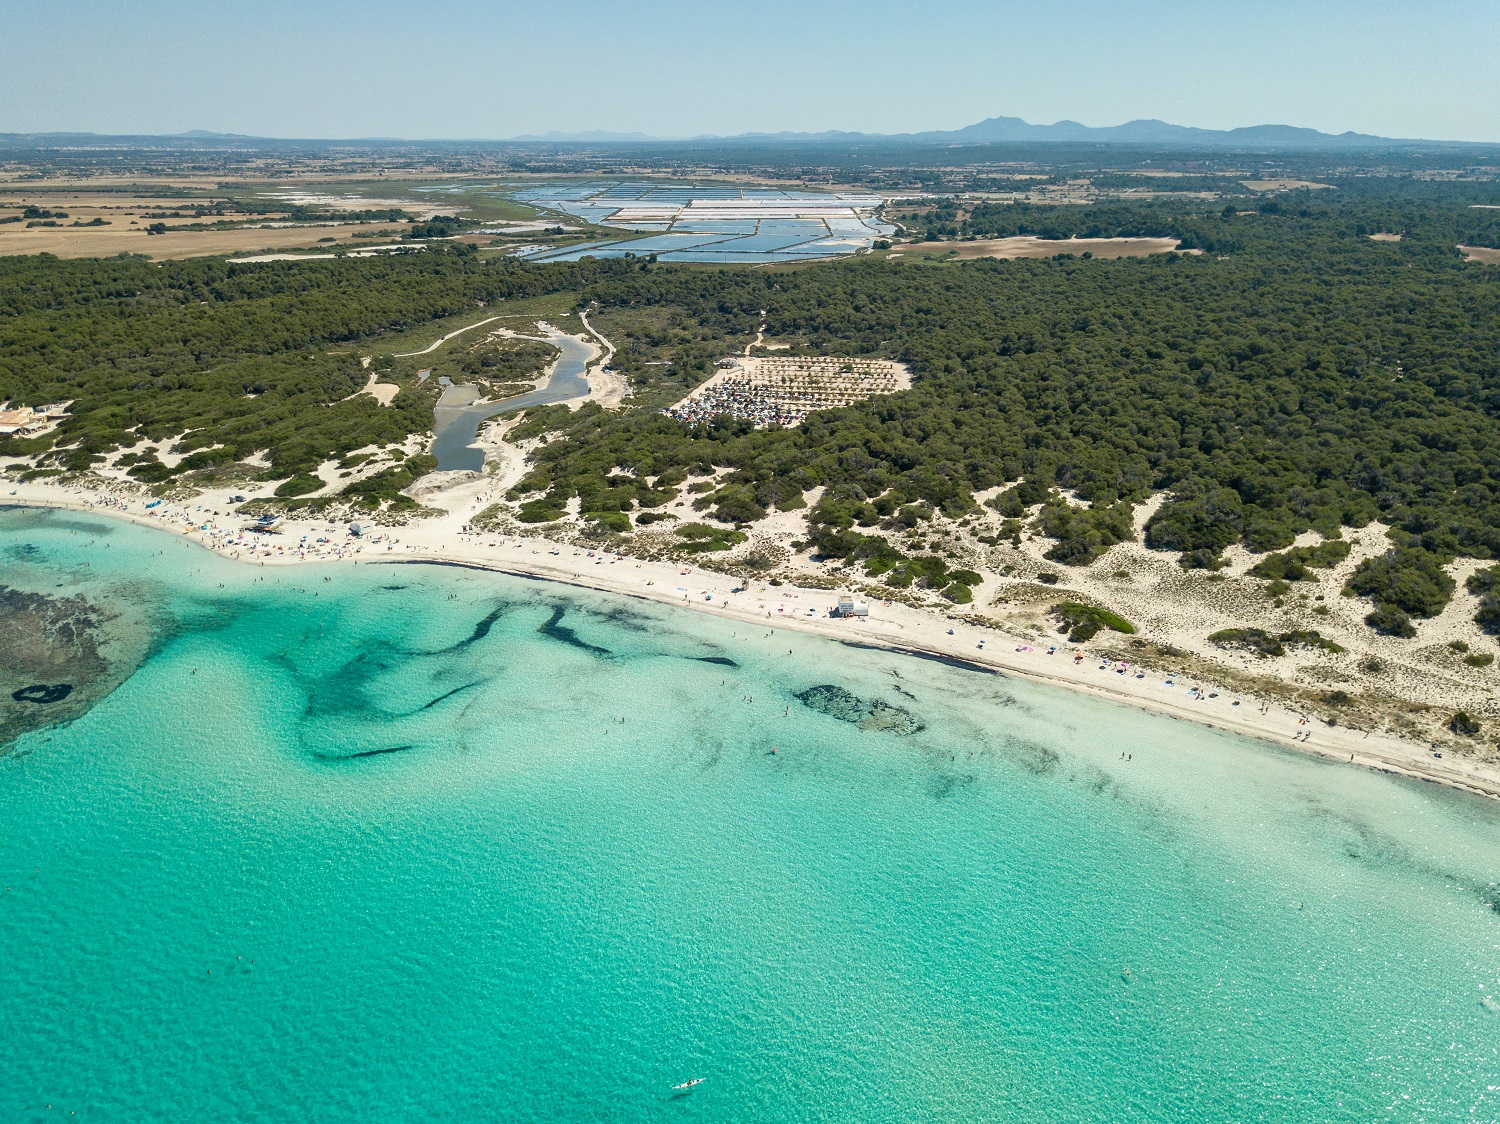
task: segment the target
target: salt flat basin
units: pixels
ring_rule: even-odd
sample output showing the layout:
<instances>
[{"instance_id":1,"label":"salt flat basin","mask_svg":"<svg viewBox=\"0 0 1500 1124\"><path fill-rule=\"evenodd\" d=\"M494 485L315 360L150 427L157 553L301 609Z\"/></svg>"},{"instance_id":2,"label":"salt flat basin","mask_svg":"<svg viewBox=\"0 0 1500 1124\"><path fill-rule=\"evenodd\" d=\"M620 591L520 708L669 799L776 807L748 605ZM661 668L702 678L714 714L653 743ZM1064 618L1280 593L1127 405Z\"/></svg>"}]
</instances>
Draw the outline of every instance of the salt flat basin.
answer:
<instances>
[{"instance_id":1,"label":"salt flat basin","mask_svg":"<svg viewBox=\"0 0 1500 1124\"><path fill-rule=\"evenodd\" d=\"M475 444L479 427L486 419L508 411L567 401L587 395L589 388L585 373L588 365L598 353L597 345L588 339L552 330L547 333L547 340L562 352L549 371L547 380L535 390L493 402L476 402L480 392L471 384L455 384L447 387L435 408L434 439L430 451L438 460L437 471L482 471L484 454Z\"/></svg>"}]
</instances>

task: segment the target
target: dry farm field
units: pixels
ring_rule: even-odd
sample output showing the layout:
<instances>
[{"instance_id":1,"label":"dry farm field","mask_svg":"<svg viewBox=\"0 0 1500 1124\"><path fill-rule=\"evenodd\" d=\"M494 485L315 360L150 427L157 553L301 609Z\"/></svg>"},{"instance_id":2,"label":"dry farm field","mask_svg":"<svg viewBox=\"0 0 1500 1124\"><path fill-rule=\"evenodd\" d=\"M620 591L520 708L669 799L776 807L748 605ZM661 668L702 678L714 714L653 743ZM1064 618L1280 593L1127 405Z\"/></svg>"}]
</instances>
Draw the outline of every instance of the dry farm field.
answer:
<instances>
[{"instance_id":1,"label":"dry farm field","mask_svg":"<svg viewBox=\"0 0 1500 1124\"><path fill-rule=\"evenodd\" d=\"M162 259L322 247L335 240L353 247L366 238L390 241L404 234L404 225L393 220L369 222L338 221L337 212L365 209L399 209L426 219L439 210L429 199L404 199L398 190L387 197L336 190L342 185L320 185L323 191L218 185L208 183L162 184L163 194L156 196L148 185L137 192L122 189L128 185L100 183L96 189L0 184L0 221L0 239L0 255L50 253L63 258L106 257L127 253ZM198 216L195 209L248 192L262 203L288 207L288 211L252 215L236 212ZM289 222L289 209L295 205L333 213L323 222ZM226 229L183 229L190 225L211 226L218 220L236 224ZM165 233L147 233L152 223L166 226Z\"/></svg>"}]
</instances>

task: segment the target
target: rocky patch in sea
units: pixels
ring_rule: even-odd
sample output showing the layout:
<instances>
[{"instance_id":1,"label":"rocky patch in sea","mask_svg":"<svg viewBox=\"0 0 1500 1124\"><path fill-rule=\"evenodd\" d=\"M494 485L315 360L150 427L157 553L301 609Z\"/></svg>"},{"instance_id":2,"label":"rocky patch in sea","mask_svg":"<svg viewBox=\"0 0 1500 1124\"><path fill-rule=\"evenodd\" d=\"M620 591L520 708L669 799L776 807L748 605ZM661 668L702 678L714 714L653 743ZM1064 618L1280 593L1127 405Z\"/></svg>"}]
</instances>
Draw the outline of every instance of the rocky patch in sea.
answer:
<instances>
[{"instance_id":1,"label":"rocky patch in sea","mask_svg":"<svg viewBox=\"0 0 1500 1124\"><path fill-rule=\"evenodd\" d=\"M867 731L882 731L904 736L919 732L925 727L910 711L881 699L864 699L836 685L824 684L811 687L794 695L797 699L809 708Z\"/></svg>"},{"instance_id":2,"label":"rocky patch in sea","mask_svg":"<svg viewBox=\"0 0 1500 1124\"><path fill-rule=\"evenodd\" d=\"M0 585L0 756L10 751L18 737L32 730L63 724L82 715L114 689L139 665L149 646L149 630L128 614L118 613L81 594L58 597Z\"/></svg>"}]
</instances>

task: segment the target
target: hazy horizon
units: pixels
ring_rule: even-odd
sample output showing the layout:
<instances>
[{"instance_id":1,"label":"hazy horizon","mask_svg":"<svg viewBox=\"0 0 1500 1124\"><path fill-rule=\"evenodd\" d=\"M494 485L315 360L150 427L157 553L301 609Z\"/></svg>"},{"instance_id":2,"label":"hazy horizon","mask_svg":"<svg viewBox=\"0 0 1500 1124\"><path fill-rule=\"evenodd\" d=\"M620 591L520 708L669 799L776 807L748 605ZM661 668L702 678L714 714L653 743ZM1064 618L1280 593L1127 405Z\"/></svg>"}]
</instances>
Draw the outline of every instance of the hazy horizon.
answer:
<instances>
[{"instance_id":1,"label":"hazy horizon","mask_svg":"<svg viewBox=\"0 0 1500 1124\"><path fill-rule=\"evenodd\" d=\"M280 132L245 132L198 125L170 132L112 131L84 128L52 129L0 128L0 135L94 135L102 137L133 136L167 139L210 139L218 137L264 140L351 142L408 142L499 143L537 139L591 138L652 141L668 143L751 137L846 135L896 138L959 130L997 118L1024 120L1000 111L953 126L946 125L905 129L846 129L836 125L820 128L796 129L750 128L734 132L714 131L672 134L654 133L649 131L582 127L575 129L551 128L507 135L403 135L391 133L331 134ZM1168 126L1225 132L1241 128L1314 128L1295 121L1256 121L1226 126L1203 126L1190 121L1137 118L1096 122L1060 118L1055 121L1024 121L1029 126L1049 128L1070 124L1092 129L1109 129L1152 119ZM1348 132L1394 140L1481 144L1498 142L1470 141L1431 136L1396 137L1383 134L1365 134L1360 130L1318 130L1332 137Z\"/></svg>"},{"instance_id":2,"label":"hazy horizon","mask_svg":"<svg viewBox=\"0 0 1500 1124\"><path fill-rule=\"evenodd\" d=\"M423 6L327 0L302 5L270 0L251 10L216 10L211 18L181 0L147 0L125 8L93 0L19 1L0 49L0 131L167 135L199 130L279 138L497 139L550 133L635 132L666 138L782 131L896 133L955 129L998 115L1042 123L1070 120L1097 127L1145 118L1212 130L1270 124L1413 139L1500 143L1500 83L1475 83L1475 68L1500 49L1500 20L1483 0L1445 0L1419 7L1339 0L1251 5L1152 0L1126 11L1094 0L1035 7L1001 2L979 10L942 0L917 12L885 0L794 5L781 0L755 0L718 14L680 0L646 0L627 11L592 0L573 0L542 15L517 3L440 0Z\"/></svg>"}]
</instances>

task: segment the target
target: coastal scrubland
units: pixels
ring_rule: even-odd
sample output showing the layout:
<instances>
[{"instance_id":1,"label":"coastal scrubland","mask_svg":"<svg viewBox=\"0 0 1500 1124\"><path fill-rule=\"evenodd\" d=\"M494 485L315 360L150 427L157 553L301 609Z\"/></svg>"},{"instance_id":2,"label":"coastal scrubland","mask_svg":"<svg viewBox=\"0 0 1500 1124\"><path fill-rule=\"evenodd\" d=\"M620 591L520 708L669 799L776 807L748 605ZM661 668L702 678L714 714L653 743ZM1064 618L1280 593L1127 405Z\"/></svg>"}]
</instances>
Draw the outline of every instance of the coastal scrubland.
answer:
<instances>
[{"instance_id":1,"label":"coastal scrubland","mask_svg":"<svg viewBox=\"0 0 1500 1124\"><path fill-rule=\"evenodd\" d=\"M142 484L182 490L224 478L265 481L289 501L327 483L327 467L385 449L386 462L345 497L367 508L399 507L430 464L420 453L437 390L419 368L519 386L536 376L547 356L526 341L457 340L429 356L395 357L471 322L582 310L616 348L612 363L632 392L619 408L550 406L499 424L516 455L490 521L621 543L644 528L749 562L805 556L895 599L927 593L981 614L995 574L1010 566L1041 590L1085 590L1096 608L1132 621L1143 614L1124 588L1113 605L1095 571L1165 560L1205 598L1215 578L1258 583L1266 606L1300 605L1309 580L1376 643L1399 645L1461 603L1477 631L1453 639L1479 646L1500 624L1486 565L1500 555L1500 275L1456 246L1500 246L1500 212L1473 206L1473 190L1430 185L1421 196L1370 200L1297 192L1253 207L1159 203L1068 208L974 207L964 219L1002 237L1170 238L1201 252L1126 259L844 261L787 269L669 267L638 259L533 266L452 244L401 257L244 265L215 261L0 259L0 398L18 405L71 401L69 417L44 437L0 439L0 455L24 473L87 473L108 459ZM904 363L915 379L911 390L812 414L796 429L711 419L688 424L660 412L757 339L785 354L884 358ZM1312 639L1323 603L1307 600L1304 621L1218 620L1214 631L1260 629L1267 643L1328 654ZM365 359L398 391L386 406L360 391L371 380ZM1454 675L1487 674L1478 646L1455 663ZM664 516L719 532L683 540ZM1353 556L1334 546L1365 529Z\"/></svg>"}]
</instances>

